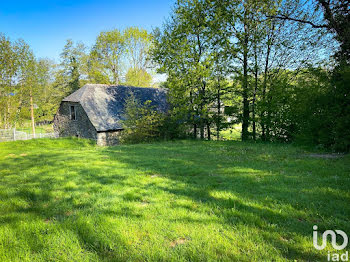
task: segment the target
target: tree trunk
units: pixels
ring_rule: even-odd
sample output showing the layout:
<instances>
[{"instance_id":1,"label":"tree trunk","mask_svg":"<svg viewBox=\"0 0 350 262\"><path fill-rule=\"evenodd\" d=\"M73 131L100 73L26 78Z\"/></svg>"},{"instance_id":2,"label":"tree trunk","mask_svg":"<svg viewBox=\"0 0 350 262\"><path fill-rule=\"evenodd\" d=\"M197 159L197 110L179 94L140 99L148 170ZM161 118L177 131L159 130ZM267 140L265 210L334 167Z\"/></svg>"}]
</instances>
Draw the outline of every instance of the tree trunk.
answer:
<instances>
[{"instance_id":1,"label":"tree trunk","mask_svg":"<svg viewBox=\"0 0 350 262\"><path fill-rule=\"evenodd\" d=\"M203 140L204 138L204 122L202 118L200 121L200 139Z\"/></svg>"},{"instance_id":2,"label":"tree trunk","mask_svg":"<svg viewBox=\"0 0 350 262\"><path fill-rule=\"evenodd\" d=\"M197 137L197 126L195 121L196 121L194 113L195 111L193 104L193 97L192 90L190 90L190 94L191 112L192 116L191 117L193 128L193 138L196 139Z\"/></svg>"},{"instance_id":3,"label":"tree trunk","mask_svg":"<svg viewBox=\"0 0 350 262\"><path fill-rule=\"evenodd\" d=\"M193 132L193 138L196 139L197 137L197 126L195 123L194 125L193 129L194 127Z\"/></svg>"},{"instance_id":4,"label":"tree trunk","mask_svg":"<svg viewBox=\"0 0 350 262\"><path fill-rule=\"evenodd\" d=\"M264 77L262 91L262 96L263 108L261 112L261 118L262 136L262 140L265 141L266 139L266 123L265 125L266 119L266 94L267 82L268 66L269 60L269 56L270 55L267 55L265 63ZM269 54L270 50L269 46L268 49L268 54Z\"/></svg>"},{"instance_id":5,"label":"tree trunk","mask_svg":"<svg viewBox=\"0 0 350 262\"><path fill-rule=\"evenodd\" d=\"M220 138L221 121L221 108L220 91L220 84L218 84L217 102L217 121L216 125L217 129L217 135L216 133L217 139L218 141Z\"/></svg>"},{"instance_id":6,"label":"tree trunk","mask_svg":"<svg viewBox=\"0 0 350 262\"><path fill-rule=\"evenodd\" d=\"M208 140L211 140L211 133L210 128L210 124L211 123L207 122L207 136Z\"/></svg>"},{"instance_id":7,"label":"tree trunk","mask_svg":"<svg viewBox=\"0 0 350 262\"><path fill-rule=\"evenodd\" d=\"M242 129L242 141L248 140L249 136L248 128L249 126L249 111L248 90L248 40L249 42L248 35L248 29L246 24L244 27L245 33L244 33L243 54L243 79L242 83L243 93L243 108Z\"/></svg>"},{"instance_id":8,"label":"tree trunk","mask_svg":"<svg viewBox=\"0 0 350 262\"><path fill-rule=\"evenodd\" d=\"M199 117L200 117L199 123L200 133L200 139L204 140L204 132L206 119L205 121L203 114L203 110L205 103L205 93L206 85L204 79L201 77L199 77L198 80L199 83L201 83L203 84L199 86L199 93L200 103L199 107L200 111ZM197 65L198 63L199 65L202 54L202 44L199 33L196 33L196 35L198 48Z\"/></svg>"},{"instance_id":9,"label":"tree trunk","mask_svg":"<svg viewBox=\"0 0 350 262\"><path fill-rule=\"evenodd\" d=\"M11 128L10 127L10 107L9 98L7 98L7 104L5 114L5 129Z\"/></svg>"},{"instance_id":10,"label":"tree trunk","mask_svg":"<svg viewBox=\"0 0 350 262\"><path fill-rule=\"evenodd\" d=\"M271 40L274 29L274 24L272 27L272 33L268 35L267 44L267 51L266 55L264 73L264 77L262 89L262 94L263 108L261 112L261 118L262 136L261 136L263 141L266 141L266 116L266 97L267 81L269 62L269 58L271 50Z\"/></svg>"},{"instance_id":11,"label":"tree trunk","mask_svg":"<svg viewBox=\"0 0 350 262\"><path fill-rule=\"evenodd\" d=\"M118 70L113 66L112 69L114 81L114 84L117 85L119 84Z\"/></svg>"},{"instance_id":12,"label":"tree trunk","mask_svg":"<svg viewBox=\"0 0 350 262\"><path fill-rule=\"evenodd\" d=\"M34 113L34 108L33 101L32 90L30 90L30 99L31 115L31 124L33 137L35 138L35 128Z\"/></svg>"},{"instance_id":13,"label":"tree trunk","mask_svg":"<svg viewBox=\"0 0 350 262\"><path fill-rule=\"evenodd\" d=\"M200 137L203 141L204 138L205 128L205 126L207 122L207 116L208 115L204 116L204 108L206 101L205 97L206 87L205 81L202 81L202 85L203 84L200 90L200 101L201 99L200 106Z\"/></svg>"},{"instance_id":14,"label":"tree trunk","mask_svg":"<svg viewBox=\"0 0 350 262\"><path fill-rule=\"evenodd\" d=\"M4 122L4 129L8 128L7 127L7 116L6 118L7 114L6 108L4 108L4 118L3 116Z\"/></svg>"},{"instance_id":15,"label":"tree trunk","mask_svg":"<svg viewBox=\"0 0 350 262\"><path fill-rule=\"evenodd\" d=\"M267 142L268 141L270 140L270 134L271 118L271 112L270 108L267 108L266 125L266 132L265 136ZM271 106L272 98L270 93L268 93L267 96L267 105ZM270 91L271 93L271 88L273 88L272 84L271 86L270 84Z\"/></svg>"},{"instance_id":16,"label":"tree trunk","mask_svg":"<svg viewBox=\"0 0 350 262\"><path fill-rule=\"evenodd\" d=\"M252 104L252 115L253 133L253 139L255 142L256 138L256 122L255 113L256 97L258 86L258 69L257 52L257 48L255 44L254 49L255 66L254 70L255 84L253 95Z\"/></svg>"}]
</instances>

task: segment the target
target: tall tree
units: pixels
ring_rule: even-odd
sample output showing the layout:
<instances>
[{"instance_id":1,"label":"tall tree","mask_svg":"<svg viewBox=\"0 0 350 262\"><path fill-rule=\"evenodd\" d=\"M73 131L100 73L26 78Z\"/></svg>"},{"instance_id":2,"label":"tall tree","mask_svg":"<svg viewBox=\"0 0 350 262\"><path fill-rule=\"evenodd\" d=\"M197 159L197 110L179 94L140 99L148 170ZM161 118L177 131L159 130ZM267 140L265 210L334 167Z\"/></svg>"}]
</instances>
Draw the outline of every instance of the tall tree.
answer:
<instances>
[{"instance_id":1,"label":"tall tree","mask_svg":"<svg viewBox=\"0 0 350 262\"><path fill-rule=\"evenodd\" d=\"M323 96L313 95L319 99L314 102L315 108L315 112L327 112L326 114L314 113L316 118L311 121L318 124L319 128L313 132L309 133L310 140L323 144L328 147L332 147L338 150L350 151L350 124L348 120L350 117L350 109L349 105L350 89L349 81L350 69L350 14L349 10L350 6L350 2L345 0L318 0L314 1L306 1L304 8L299 6L294 9L298 12L289 12L285 9L282 9L274 15L267 16L277 21L287 21L298 26L305 25L310 29L318 29L318 34L321 38L325 33L331 33L339 44L338 50L335 48L329 50L328 53L333 53L337 63L333 70L328 89L321 91L327 93L327 102L326 104ZM320 142L319 133L327 134L327 141ZM329 119L332 123L336 118L338 120L331 125L327 124L321 125L325 119ZM329 38L327 45L332 44L332 42ZM321 42L318 39L317 43Z\"/></svg>"},{"instance_id":2,"label":"tall tree","mask_svg":"<svg viewBox=\"0 0 350 262\"><path fill-rule=\"evenodd\" d=\"M62 89L64 89L66 94L69 94L79 89L81 86L82 79L86 78L85 77L86 71L86 48L84 44L80 43L75 44L72 40L68 39L66 43L60 56L61 60L59 74L57 78L62 81L60 84Z\"/></svg>"},{"instance_id":3,"label":"tall tree","mask_svg":"<svg viewBox=\"0 0 350 262\"><path fill-rule=\"evenodd\" d=\"M227 54L227 56L235 66L234 75L240 81L242 101L242 113L241 117L242 129L242 140L246 140L249 139L250 114L250 107L252 91L249 80L250 78L251 67L255 65L253 57L252 47L257 40L258 39L253 37L259 33L256 31L259 15L259 11L262 7L265 1L244 0L246 1L235 1L222 0L214 2L216 9L218 24L222 25L220 30L224 32L225 41L224 44Z\"/></svg>"},{"instance_id":4,"label":"tall tree","mask_svg":"<svg viewBox=\"0 0 350 262\"><path fill-rule=\"evenodd\" d=\"M150 61L149 54L152 43L152 35L147 32L147 30L141 28L135 27L129 27L124 30L123 34L125 43L126 58L130 67L135 70L147 70L150 65Z\"/></svg>"},{"instance_id":5,"label":"tall tree","mask_svg":"<svg viewBox=\"0 0 350 262\"><path fill-rule=\"evenodd\" d=\"M22 99L29 98L29 101L25 101L24 104L29 102L30 114L32 133L35 138L35 117L34 113L35 99L37 96L37 66L35 58L33 53L28 45L23 41L19 40L16 46L16 51L19 56L20 62L20 71L17 76L21 87L21 94L20 96Z\"/></svg>"},{"instance_id":6,"label":"tall tree","mask_svg":"<svg viewBox=\"0 0 350 262\"><path fill-rule=\"evenodd\" d=\"M0 80L0 122L5 129L11 127L11 115L13 115L11 111L11 101L15 98L13 98L15 91L15 84L14 80L18 69L17 55L9 38L2 34L0 34Z\"/></svg>"},{"instance_id":7,"label":"tall tree","mask_svg":"<svg viewBox=\"0 0 350 262\"><path fill-rule=\"evenodd\" d=\"M59 89L55 88L54 81L55 81L54 74L56 66L52 60L46 59L38 59L36 64L37 70L36 68L37 74L37 86L38 94L37 103L38 107L37 112L37 121L52 121L54 114L55 114L63 94L61 93Z\"/></svg>"},{"instance_id":8,"label":"tall tree","mask_svg":"<svg viewBox=\"0 0 350 262\"><path fill-rule=\"evenodd\" d=\"M96 82L108 84L114 84L118 85L120 83L120 79L122 72L122 67L123 57L125 53L125 39L122 33L119 30L115 29L110 31L101 32L98 36L94 45L90 53L89 66L89 75L90 79L94 79Z\"/></svg>"},{"instance_id":9,"label":"tall tree","mask_svg":"<svg viewBox=\"0 0 350 262\"><path fill-rule=\"evenodd\" d=\"M282 10L274 15L269 15L268 17L280 20L289 20L298 23L310 25L312 28L321 29L325 29L335 34L335 38L340 44L340 48L336 55L337 59L350 63L350 11L349 13L350 3L348 0L319 0L313 1L309 0L303 5L307 8L299 8L297 12L292 13ZM323 17L319 14L321 9Z\"/></svg>"},{"instance_id":10,"label":"tall tree","mask_svg":"<svg viewBox=\"0 0 350 262\"><path fill-rule=\"evenodd\" d=\"M197 137L197 128L199 128L199 135L202 140L205 135L205 127L209 138L210 134L208 113L208 96L208 79L210 76L210 53L208 37L209 37L207 23L208 14L206 8L205 1L192 1L184 0L178 2L174 9L174 13L169 22L164 26L163 31L156 31L153 54L154 61L160 65L160 72L167 73L168 77L167 85L176 105L175 109L185 114L187 121L192 124L194 137Z\"/></svg>"}]
</instances>

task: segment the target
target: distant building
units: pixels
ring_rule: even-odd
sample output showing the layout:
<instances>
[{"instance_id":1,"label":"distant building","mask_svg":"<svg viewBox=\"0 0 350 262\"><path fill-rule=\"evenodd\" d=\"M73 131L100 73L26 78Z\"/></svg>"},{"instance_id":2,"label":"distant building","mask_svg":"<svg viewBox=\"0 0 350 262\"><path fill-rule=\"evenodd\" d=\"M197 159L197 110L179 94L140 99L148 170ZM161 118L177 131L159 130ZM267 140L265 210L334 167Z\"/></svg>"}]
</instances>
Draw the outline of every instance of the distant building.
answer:
<instances>
[{"instance_id":1,"label":"distant building","mask_svg":"<svg viewBox=\"0 0 350 262\"><path fill-rule=\"evenodd\" d=\"M147 88L123 86L114 86L94 84L87 84L72 94L62 100L59 108L54 120L54 129L61 136L73 136L92 139L96 140L98 145L113 145L118 143L118 138L123 128L121 122L124 118L124 113L125 103L131 92L137 100L143 103L148 100L152 101L151 105L158 111L165 112L168 106L166 98L166 89L156 88Z\"/></svg>"}]
</instances>

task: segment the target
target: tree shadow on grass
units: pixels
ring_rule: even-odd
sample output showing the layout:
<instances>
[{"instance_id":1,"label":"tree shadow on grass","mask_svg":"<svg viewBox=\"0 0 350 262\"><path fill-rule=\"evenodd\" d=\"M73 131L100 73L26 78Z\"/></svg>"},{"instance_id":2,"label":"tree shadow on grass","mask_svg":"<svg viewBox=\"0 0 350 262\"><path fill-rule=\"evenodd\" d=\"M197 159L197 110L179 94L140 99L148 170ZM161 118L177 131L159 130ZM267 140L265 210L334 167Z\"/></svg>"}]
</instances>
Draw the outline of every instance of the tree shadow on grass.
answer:
<instances>
[{"instance_id":1,"label":"tree shadow on grass","mask_svg":"<svg viewBox=\"0 0 350 262\"><path fill-rule=\"evenodd\" d=\"M122 184L125 177L121 175L113 175L113 168L106 168L111 174L107 175L101 171L101 166L88 166L80 161L83 156L65 154L61 152L53 153L46 152L41 154L33 154L22 157L11 157L0 163L0 170L10 170L11 172L0 172L0 185L2 189L0 193L0 207L0 226L11 226L11 228L18 228L24 223L30 224L32 223L47 224L47 227L53 226L59 230L74 232L82 247L98 255L102 260L107 259L114 260L121 256L120 248L128 249L128 244L115 231L112 238L102 229L96 232L96 228L101 224L101 217L112 216L139 217L132 208L123 208L116 210L96 204L103 194L109 193L107 187L117 183ZM29 245L35 253L45 249L45 245ZM89 160L94 160L93 156L88 156Z\"/></svg>"},{"instance_id":2,"label":"tree shadow on grass","mask_svg":"<svg viewBox=\"0 0 350 262\"><path fill-rule=\"evenodd\" d=\"M228 229L242 224L260 232L265 242L275 248L287 259L321 260L325 257L311 249L299 248L294 238L298 237L312 239L312 226L316 223L321 230L339 228L350 233L348 216L350 212L347 204L350 200L348 190L350 181L347 176L346 160L319 160L299 158L300 152L290 148L284 149L280 146L260 147L250 144L222 142L177 142L146 145L125 146L94 149L90 152L81 153L78 149L65 153L64 148L40 154L29 154L23 157L11 157L0 163L0 180L2 189L12 189L0 193L0 199L10 203L0 214L0 223L15 225L26 219L31 220L33 216L49 224L56 224L75 233L83 247L96 253L102 258L120 259L122 253L128 255L129 244L114 231L112 236L99 227L105 223L104 217L111 217L140 220L145 219L142 213L127 205L121 207L105 204L99 205L100 198L111 199L115 197L126 203L142 202L146 198L152 200L151 191L159 190L175 197L171 209L183 208L191 212L209 212L210 216L164 218L170 221L181 221L188 224L199 223L206 225L219 222ZM329 183L329 178L332 168L339 164L343 166L343 173L338 174L337 183ZM147 184L137 183L138 174L155 178L165 178L167 182L159 183L155 180ZM204 209L199 210L177 203L175 199L189 199ZM115 192L112 187L116 184L123 188L124 192ZM137 177L133 180L127 180L133 176Z\"/></svg>"},{"instance_id":3,"label":"tree shadow on grass","mask_svg":"<svg viewBox=\"0 0 350 262\"><path fill-rule=\"evenodd\" d=\"M175 196L184 197L211 208L214 215L219 218L228 226L243 224L258 228L263 234L265 240L279 250L286 259L323 260L325 255L312 249L308 250L297 248L293 239L297 236L306 237L312 241L312 225L317 224L321 230L340 228L350 233L349 218L350 210L347 204L350 200L348 188L350 182L345 173L339 175L341 180L334 184L328 184L326 177L333 174L322 171L322 165L335 165L340 163L327 160L319 160L301 159L298 151L287 147L282 153L279 147L259 150L255 145L230 143L177 142L157 144L106 148L103 152L133 168L141 170L148 174L158 174L175 182L170 185L163 185L158 188ZM229 192L231 197L227 199L214 196L213 192ZM338 204L332 209L335 200ZM328 190L315 190L324 188ZM340 164L345 166L344 162Z\"/></svg>"}]
</instances>

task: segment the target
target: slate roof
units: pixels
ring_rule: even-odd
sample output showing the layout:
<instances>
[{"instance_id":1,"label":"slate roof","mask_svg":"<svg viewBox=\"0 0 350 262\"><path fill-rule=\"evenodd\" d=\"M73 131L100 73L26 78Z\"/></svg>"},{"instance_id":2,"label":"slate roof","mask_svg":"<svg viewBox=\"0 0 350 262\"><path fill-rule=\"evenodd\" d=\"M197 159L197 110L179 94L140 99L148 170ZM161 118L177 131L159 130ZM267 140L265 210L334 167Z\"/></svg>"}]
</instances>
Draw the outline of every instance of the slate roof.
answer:
<instances>
[{"instance_id":1,"label":"slate roof","mask_svg":"<svg viewBox=\"0 0 350 262\"><path fill-rule=\"evenodd\" d=\"M152 101L151 105L157 110L161 112L167 112L168 106L166 99L167 93L167 89L157 88L146 88L126 86L113 86L97 84L87 84L61 101L66 102L75 102L80 103L92 123L98 132L101 131L110 131L123 129L120 120L124 120L124 114L125 102L132 92L137 100L144 104L148 99Z\"/></svg>"}]
</instances>

